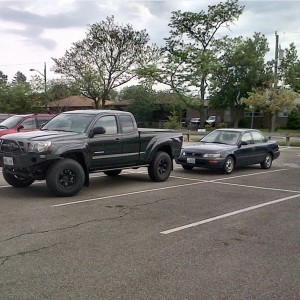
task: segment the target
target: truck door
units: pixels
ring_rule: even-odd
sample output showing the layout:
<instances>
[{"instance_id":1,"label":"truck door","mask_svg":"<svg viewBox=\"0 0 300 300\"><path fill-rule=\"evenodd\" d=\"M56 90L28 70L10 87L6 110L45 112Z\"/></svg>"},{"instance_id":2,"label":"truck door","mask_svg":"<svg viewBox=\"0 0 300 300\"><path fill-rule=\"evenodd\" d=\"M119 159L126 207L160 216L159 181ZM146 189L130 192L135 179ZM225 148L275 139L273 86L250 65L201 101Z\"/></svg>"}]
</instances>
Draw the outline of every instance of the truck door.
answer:
<instances>
[{"instance_id":1,"label":"truck door","mask_svg":"<svg viewBox=\"0 0 300 300\"><path fill-rule=\"evenodd\" d=\"M106 115L100 117L96 122L94 127L104 127L106 131L104 134L98 134L89 140L89 144L91 155L91 169L106 169L113 168L117 167L121 165L122 151L122 137L119 129L118 129L116 117L113 115Z\"/></svg>"},{"instance_id":2,"label":"truck door","mask_svg":"<svg viewBox=\"0 0 300 300\"><path fill-rule=\"evenodd\" d=\"M135 122L130 115L120 115L119 118L122 134L122 152L123 150L122 159L122 164L125 166L133 166L133 165L138 163L139 159L140 144L140 140L138 130Z\"/></svg>"}]
</instances>

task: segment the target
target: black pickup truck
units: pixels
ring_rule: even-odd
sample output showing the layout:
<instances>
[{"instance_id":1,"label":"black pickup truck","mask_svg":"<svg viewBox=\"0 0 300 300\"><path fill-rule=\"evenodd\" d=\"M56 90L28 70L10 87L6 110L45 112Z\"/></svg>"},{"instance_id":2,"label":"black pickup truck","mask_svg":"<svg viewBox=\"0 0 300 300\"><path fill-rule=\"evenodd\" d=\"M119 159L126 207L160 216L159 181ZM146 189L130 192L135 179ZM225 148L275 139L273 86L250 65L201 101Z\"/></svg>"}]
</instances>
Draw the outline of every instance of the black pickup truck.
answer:
<instances>
[{"instance_id":1,"label":"black pickup truck","mask_svg":"<svg viewBox=\"0 0 300 300\"><path fill-rule=\"evenodd\" d=\"M146 128L139 129L132 114L128 112L109 110L76 110L62 113L58 115L45 124L40 131L8 134L0 138L0 164L3 168L3 176L7 183L14 187L27 187L37 180L45 180L49 189L57 196L72 196L79 192L83 186L89 186L89 173L101 171L110 176L117 176L124 168L132 168L147 167L150 179L159 182L167 180L173 167L173 160L179 155L183 140L182 133L178 131Z\"/></svg>"}]
</instances>

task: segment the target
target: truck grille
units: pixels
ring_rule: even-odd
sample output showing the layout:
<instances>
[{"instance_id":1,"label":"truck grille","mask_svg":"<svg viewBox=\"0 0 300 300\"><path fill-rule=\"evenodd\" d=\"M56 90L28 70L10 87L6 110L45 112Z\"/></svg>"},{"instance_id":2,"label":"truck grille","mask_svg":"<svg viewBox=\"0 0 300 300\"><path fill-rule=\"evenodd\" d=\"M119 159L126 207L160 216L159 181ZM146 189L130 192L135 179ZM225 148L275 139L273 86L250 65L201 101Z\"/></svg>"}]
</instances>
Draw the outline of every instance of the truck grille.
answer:
<instances>
[{"instance_id":1,"label":"truck grille","mask_svg":"<svg viewBox=\"0 0 300 300\"><path fill-rule=\"evenodd\" d=\"M12 154L16 155L21 154L25 152L25 146L23 142L13 141L15 140L0 140L0 151L3 153Z\"/></svg>"}]
</instances>

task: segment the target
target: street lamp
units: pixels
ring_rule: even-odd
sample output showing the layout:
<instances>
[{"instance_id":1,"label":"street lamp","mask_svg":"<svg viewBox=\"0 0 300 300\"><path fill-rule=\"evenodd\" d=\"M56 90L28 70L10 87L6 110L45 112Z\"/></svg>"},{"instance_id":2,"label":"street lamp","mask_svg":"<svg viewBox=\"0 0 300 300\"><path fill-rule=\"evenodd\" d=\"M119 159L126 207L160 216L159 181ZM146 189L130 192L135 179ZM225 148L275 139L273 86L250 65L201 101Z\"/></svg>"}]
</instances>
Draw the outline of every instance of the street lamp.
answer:
<instances>
[{"instance_id":1,"label":"street lamp","mask_svg":"<svg viewBox=\"0 0 300 300\"><path fill-rule=\"evenodd\" d=\"M42 77L43 75L44 81L44 91L46 95L47 86L46 75L46 61L44 64L44 73L41 72L35 69L31 68L30 71L34 71L38 72Z\"/></svg>"}]
</instances>

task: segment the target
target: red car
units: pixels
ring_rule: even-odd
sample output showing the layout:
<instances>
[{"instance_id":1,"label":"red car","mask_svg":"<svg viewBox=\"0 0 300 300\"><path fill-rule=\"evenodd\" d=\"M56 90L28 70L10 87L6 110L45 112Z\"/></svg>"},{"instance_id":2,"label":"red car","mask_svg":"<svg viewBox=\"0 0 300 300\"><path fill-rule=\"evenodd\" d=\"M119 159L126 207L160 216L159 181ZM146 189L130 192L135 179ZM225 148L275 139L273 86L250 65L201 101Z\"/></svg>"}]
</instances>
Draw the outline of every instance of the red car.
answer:
<instances>
[{"instance_id":1,"label":"red car","mask_svg":"<svg viewBox=\"0 0 300 300\"><path fill-rule=\"evenodd\" d=\"M12 133L38 130L41 126L42 124L46 123L56 115L50 114L26 114L24 115L13 115L8 118L0 123L0 136L1 136Z\"/></svg>"}]
</instances>

